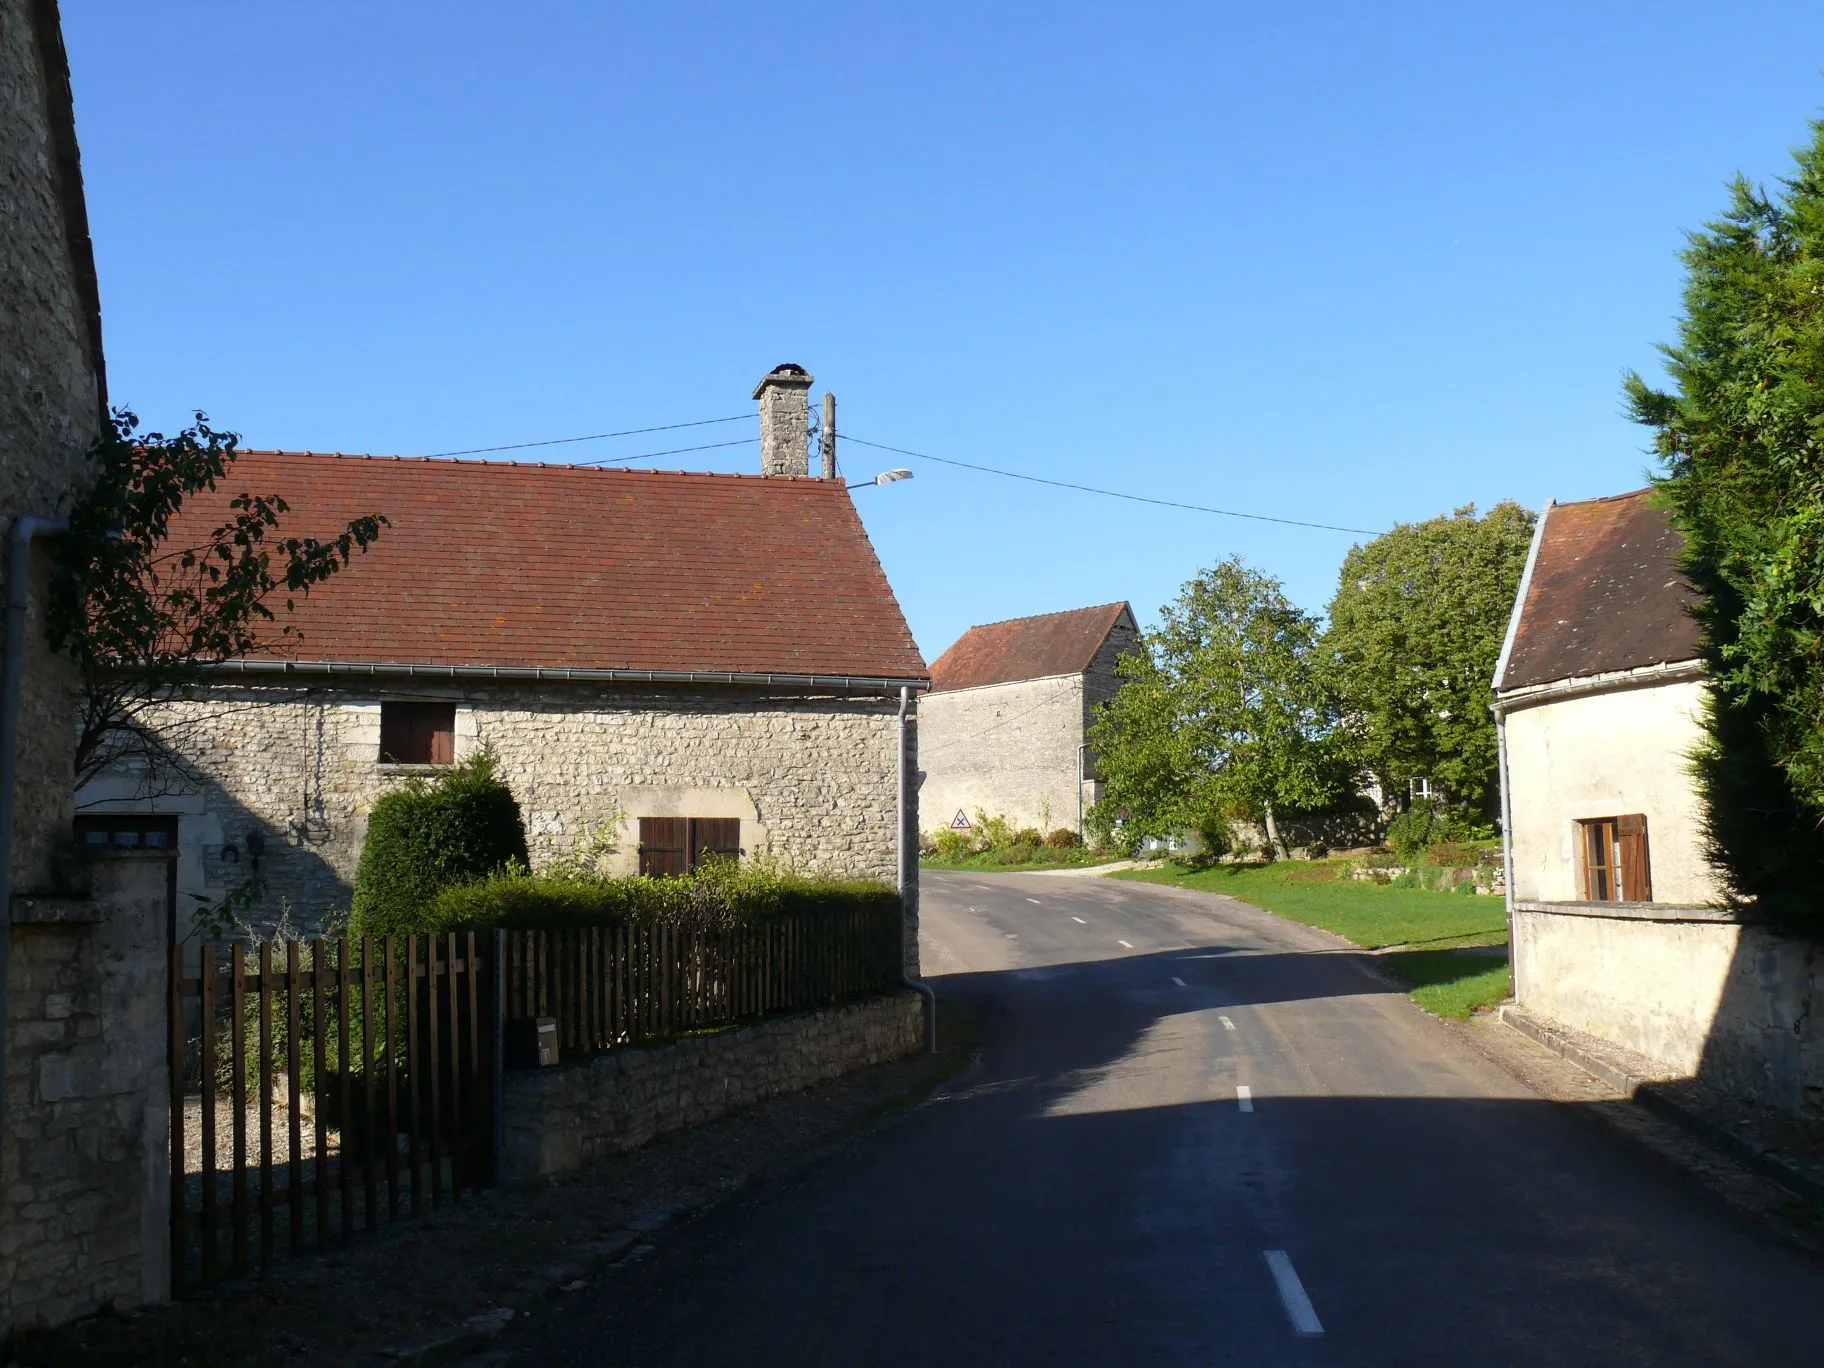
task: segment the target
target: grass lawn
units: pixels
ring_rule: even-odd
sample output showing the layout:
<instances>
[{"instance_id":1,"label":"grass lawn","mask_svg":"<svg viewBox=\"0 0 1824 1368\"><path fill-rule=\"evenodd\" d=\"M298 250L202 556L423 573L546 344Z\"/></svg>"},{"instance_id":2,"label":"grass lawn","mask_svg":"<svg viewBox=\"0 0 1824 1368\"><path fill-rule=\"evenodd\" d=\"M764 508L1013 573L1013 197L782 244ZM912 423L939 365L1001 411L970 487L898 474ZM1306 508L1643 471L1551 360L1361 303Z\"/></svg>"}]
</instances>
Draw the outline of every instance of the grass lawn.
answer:
<instances>
[{"instance_id":1,"label":"grass lawn","mask_svg":"<svg viewBox=\"0 0 1824 1368\"><path fill-rule=\"evenodd\" d=\"M1124 871L1109 877L1175 885L1230 895L1283 917L1330 931L1364 948L1413 947L1385 955L1382 965L1413 986L1416 1002L1441 1016L1466 1017L1476 1008L1498 1002L1509 994L1508 965L1492 956L1447 953L1456 947L1505 945L1507 933L1504 901L1497 897L1385 886L1350 879L1342 862L1296 861L1260 866L1224 866L1192 872L1172 868Z\"/></svg>"}]
</instances>

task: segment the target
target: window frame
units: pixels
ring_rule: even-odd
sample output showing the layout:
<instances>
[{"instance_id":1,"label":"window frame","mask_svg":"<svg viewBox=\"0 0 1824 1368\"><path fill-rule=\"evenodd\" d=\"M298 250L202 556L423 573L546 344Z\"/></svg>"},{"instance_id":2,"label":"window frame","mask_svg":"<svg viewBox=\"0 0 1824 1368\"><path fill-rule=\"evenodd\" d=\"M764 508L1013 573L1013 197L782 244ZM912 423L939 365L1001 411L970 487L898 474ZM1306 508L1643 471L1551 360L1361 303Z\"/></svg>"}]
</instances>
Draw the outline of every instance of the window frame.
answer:
<instances>
[{"instance_id":1,"label":"window frame","mask_svg":"<svg viewBox=\"0 0 1824 1368\"><path fill-rule=\"evenodd\" d=\"M674 816L644 817L637 818L636 869L641 876L670 877L694 871L702 866L706 859L719 856L739 860L745 852L739 844L741 820L737 818L707 818Z\"/></svg>"},{"instance_id":2,"label":"window frame","mask_svg":"<svg viewBox=\"0 0 1824 1368\"><path fill-rule=\"evenodd\" d=\"M378 761L381 766L423 768L454 763L456 702L436 699L382 699ZM447 709L447 727L436 725L444 720ZM400 754L409 749L410 759Z\"/></svg>"},{"instance_id":3,"label":"window frame","mask_svg":"<svg viewBox=\"0 0 1824 1368\"><path fill-rule=\"evenodd\" d=\"M1578 819L1579 867L1583 898L1587 902L1645 903L1653 901L1648 821L1644 814L1632 813L1610 816Z\"/></svg>"}]
</instances>

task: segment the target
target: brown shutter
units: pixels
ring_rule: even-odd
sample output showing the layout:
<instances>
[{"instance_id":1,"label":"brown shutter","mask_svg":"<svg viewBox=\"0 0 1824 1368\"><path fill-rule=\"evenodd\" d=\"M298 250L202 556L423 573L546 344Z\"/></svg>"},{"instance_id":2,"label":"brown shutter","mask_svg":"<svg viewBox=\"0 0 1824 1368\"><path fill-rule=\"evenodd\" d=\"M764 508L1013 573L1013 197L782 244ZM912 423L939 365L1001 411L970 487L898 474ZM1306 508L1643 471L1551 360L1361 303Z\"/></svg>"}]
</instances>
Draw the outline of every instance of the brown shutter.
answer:
<instances>
[{"instance_id":1,"label":"brown shutter","mask_svg":"<svg viewBox=\"0 0 1824 1368\"><path fill-rule=\"evenodd\" d=\"M445 764L453 762L455 703L399 702L382 702L381 713L381 761L387 763L410 764Z\"/></svg>"},{"instance_id":2,"label":"brown shutter","mask_svg":"<svg viewBox=\"0 0 1824 1368\"><path fill-rule=\"evenodd\" d=\"M428 731L426 750L431 764L451 764L454 758L454 704L446 709L427 707L425 711L425 724Z\"/></svg>"},{"instance_id":3,"label":"brown shutter","mask_svg":"<svg viewBox=\"0 0 1824 1368\"><path fill-rule=\"evenodd\" d=\"M682 818L639 818L638 872L643 875L664 876L683 874L687 867L687 820Z\"/></svg>"},{"instance_id":4,"label":"brown shutter","mask_svg":"<svg viewBox=\"0 0 1824 1368\"><path fill-rule=\"evenodd\" d=\"M695 868L710 858L739 859L740 819L715 819L699 818L691 820L690 846L690 867Z\"/></svg>"},{"instance_id":5,"label":"brown shutter","mask_svg":"<svg viewBox=\"0 0 1824 1368\"><path fill-rule=\"evenodd\" d=\"M1642 813L1620 816L1616 821L1618 836L1620 884L1618 896L1624 901L1652 902L1652 893L1647 821Z\"/></svg>"}]
</instances>

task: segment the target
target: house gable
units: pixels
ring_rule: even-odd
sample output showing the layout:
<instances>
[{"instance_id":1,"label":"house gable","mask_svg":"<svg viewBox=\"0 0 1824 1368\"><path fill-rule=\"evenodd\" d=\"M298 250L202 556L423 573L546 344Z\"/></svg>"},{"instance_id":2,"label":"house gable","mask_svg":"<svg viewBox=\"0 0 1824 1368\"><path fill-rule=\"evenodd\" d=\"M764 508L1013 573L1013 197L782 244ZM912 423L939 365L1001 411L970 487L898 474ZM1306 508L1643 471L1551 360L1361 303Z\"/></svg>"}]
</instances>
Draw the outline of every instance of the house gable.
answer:
<instances>
[{"instance_id":1,"label":"house gable","mask_svg":"<svg viewBox=\"0 0 1824 1368\"><path fill-rule=\"evenodd\" d=\"M1130 606L1123 601L1100 606L1009 620L972 627L932 665L932 689L940 692L1089 672L1114 635L1123 628L1130 642L1135 624Z\"/></svg>"}]
</instances>

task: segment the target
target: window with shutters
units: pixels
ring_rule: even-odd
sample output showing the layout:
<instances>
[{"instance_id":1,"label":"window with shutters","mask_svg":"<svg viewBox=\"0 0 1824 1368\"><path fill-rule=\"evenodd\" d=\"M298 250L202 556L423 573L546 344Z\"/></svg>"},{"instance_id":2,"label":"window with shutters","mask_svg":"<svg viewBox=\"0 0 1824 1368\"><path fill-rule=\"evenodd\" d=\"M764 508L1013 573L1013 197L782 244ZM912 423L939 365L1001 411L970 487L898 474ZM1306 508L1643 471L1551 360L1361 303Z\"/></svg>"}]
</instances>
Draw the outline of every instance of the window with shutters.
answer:
<instances>
[{"instance_id":1,"label":"window with shutters","mask_svg":"<svg viewBox=\"0 0 1824 1368\"><path fill-rule=\"evenodd\" d=\"M1646 819L1641 813L1622 816L1581 820L1579 826L1581 836L1584 894L1585 901L1600 902L1614 901L1647 902L1652 901L1651 868Z\"/></svg>"},{"instance_id":2,"label":"window with shutters","mask_svg":"<svg viewBox=\"0 0 1824 1368\"><path fill-rule=\"evenodd\" d=\"M638 872L643 875L661 876L683 874L714 858L740 859L740 820L732 818L643 818L639 819Z\"/></svg>"},{"instance_id":3,"label":"window with shutters","mask_svg":"<svg viewBox=\"0 0 1824 1368\"><path fill-rule=\"evenodd\" d=\"M386 764L427 765L453 763L455 703L393 701L381 703L380 762Z\"/></svg>"}]
</instances>

